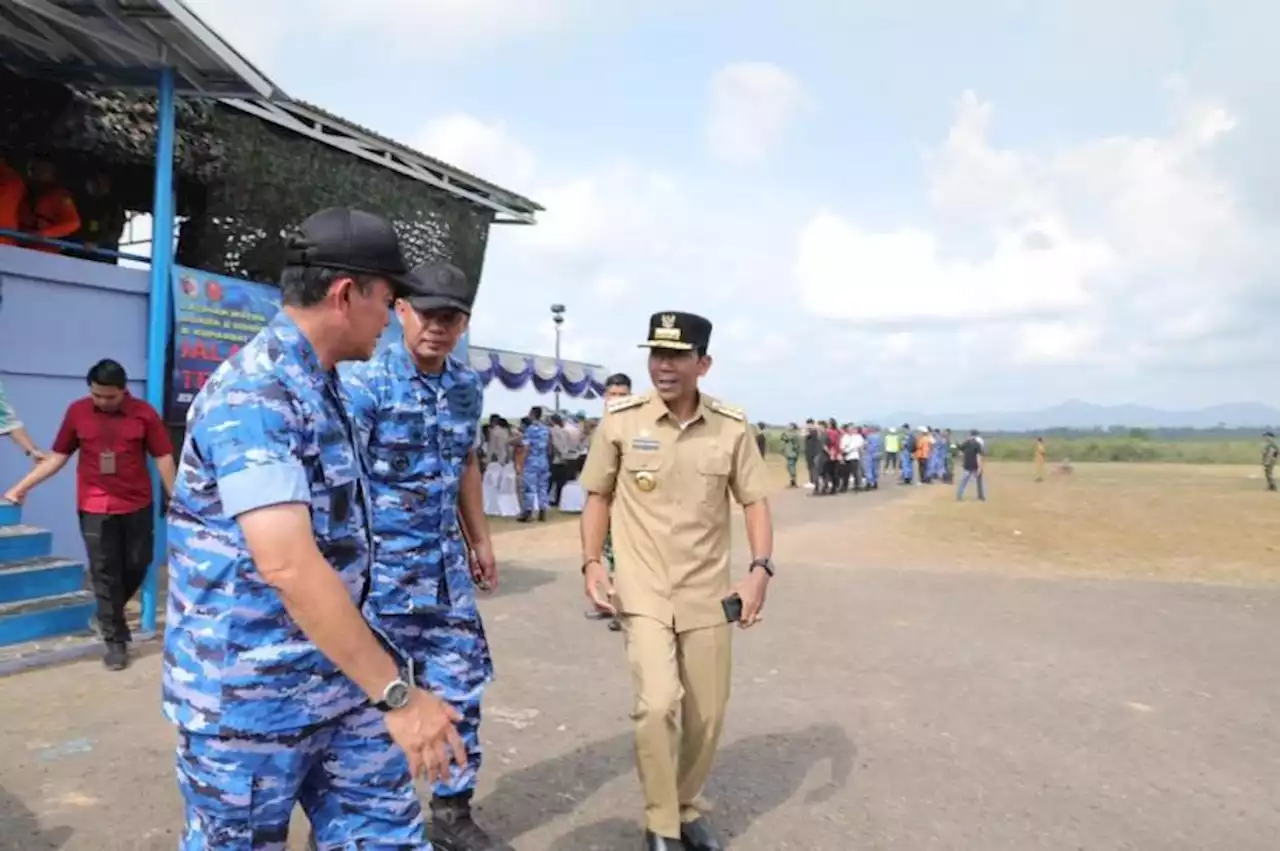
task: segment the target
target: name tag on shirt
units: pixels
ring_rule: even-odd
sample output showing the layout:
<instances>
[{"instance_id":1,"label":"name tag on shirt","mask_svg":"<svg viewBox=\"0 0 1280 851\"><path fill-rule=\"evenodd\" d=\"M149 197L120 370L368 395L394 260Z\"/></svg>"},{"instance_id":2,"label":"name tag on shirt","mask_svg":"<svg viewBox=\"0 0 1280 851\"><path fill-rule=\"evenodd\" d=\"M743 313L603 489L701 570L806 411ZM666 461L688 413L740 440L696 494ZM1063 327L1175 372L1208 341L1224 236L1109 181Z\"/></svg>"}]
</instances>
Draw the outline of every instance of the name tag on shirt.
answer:
<instances>
[{"instance_id":1,"label":"name tag on shirt","mask_svg":"<svg viewBox=\"0 0 1280 851\"><path fill-rule=\"evenodd\" d=\"M631 444L632 449L639 451L658 451L662 448L659 440L651 438L638 437L632 439Z\"/></svg>"}]
</instances>

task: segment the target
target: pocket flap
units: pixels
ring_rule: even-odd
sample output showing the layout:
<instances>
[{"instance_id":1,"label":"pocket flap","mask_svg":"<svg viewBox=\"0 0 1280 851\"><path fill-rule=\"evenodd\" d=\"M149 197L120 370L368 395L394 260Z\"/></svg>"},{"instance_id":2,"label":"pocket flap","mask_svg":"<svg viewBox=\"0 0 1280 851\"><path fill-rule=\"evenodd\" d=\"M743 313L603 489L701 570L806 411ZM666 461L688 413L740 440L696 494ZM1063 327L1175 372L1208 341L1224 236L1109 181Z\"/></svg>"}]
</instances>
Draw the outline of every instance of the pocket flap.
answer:
<instances>
[{"instance_id":1,"label":"pocket flap","mask_svg":"<svg viewBox=\"0 0 1280 851\"><path fill-rule=\"evenodd\" d=\"M630 452L623 457L623 468L629 471L658 471L662 465L662 455L657 452Z\"/></svg>"},{"instance_id":2,"label":"pocket flap","mask_svg":"<svg viewBox=\"0 0 1280 851\"><path fill-rule=\"evenodd\" d=\"M730 455L718 453L702 457L699 461L698 468L699 472L708 475L725 476L729 475L732 466Z\"/></svg>"}]
</instances>

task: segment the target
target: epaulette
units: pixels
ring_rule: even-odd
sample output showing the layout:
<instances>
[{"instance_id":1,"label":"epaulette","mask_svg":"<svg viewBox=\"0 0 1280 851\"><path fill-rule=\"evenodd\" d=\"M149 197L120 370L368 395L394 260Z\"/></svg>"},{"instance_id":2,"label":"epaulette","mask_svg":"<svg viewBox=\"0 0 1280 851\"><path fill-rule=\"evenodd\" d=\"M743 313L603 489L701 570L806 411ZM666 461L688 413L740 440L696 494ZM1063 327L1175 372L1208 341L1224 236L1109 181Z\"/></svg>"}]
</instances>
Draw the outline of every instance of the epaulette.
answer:
<instances>
[{"instance_id":1,"label":"epaulette","mask_svg":"<svg viewBox=\"0 0 1280 851\"><path fill-rule=\"evenodd\" d=\"M647 393L620 398L610 403L607 407L607 413L615 413L637 407L648 401Z\"/></svg>"},{"instance_id":2,"label":"epaulette","mask_svg":"<svg viewBox=\"0 0 1280 851\"><path fill-rule=\"evenodd\" d=\"M708 400L707 406L710 410L737 421L746 422L746 413L740 408L723 404L717 400Z\"/></svg>"}]
</instances>

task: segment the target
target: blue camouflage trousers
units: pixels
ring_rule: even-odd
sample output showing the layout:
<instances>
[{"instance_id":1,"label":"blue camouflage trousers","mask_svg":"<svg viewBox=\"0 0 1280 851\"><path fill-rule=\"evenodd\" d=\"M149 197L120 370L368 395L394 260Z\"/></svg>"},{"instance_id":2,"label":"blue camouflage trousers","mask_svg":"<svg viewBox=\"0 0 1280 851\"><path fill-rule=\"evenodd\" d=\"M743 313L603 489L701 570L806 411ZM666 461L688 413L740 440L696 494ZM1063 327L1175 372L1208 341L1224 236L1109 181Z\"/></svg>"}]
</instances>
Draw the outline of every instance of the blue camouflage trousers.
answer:
<instances>
[{"instance_id":1,"label":"blue camouflage trousers","mask_svg":"<svg viewBox=\"0 0 1280 851\"><path fill-rule=\"evenodd\" d=\"M550 482L550 468L545 466L534 466L526 463L523 472L523 512L530 513L546 510L549 506Z\"/></svg>"},{"instance_id":2,"label":"blue camouflage trousers","mask_svg":"<svg viewBox=\"0 0 1280 851\"><path fill-rule=\"evenodd\" d=\"M413 659L419 687L432 692L455 709L463 718L457 726L467 750L468 764L464 769L453 764L450 779L435 783L433 795L447 797L474 791L482 759L482 748L479 737L482 698L487 684L493 680L494 671L487 639L478 613L469 615L438 612L421 612L407 615L380 615L377 623L388 635L399 650Z\"/></svg>"},{"instance_id":3,"label":"blue camouflage trousers","mask_svg":"<svg viewBox=\"0 0 1280 851\"><path fill-rule=\"evenodd\" d=\"M177 751L177 774L185 811L185 823L179 846L180 851L285 851L293 806L300 804L308 817L318 851L430 851L423 815L404 753L393 744L378 709L366 705L333 722L287 734L244 738L202 734L180 729Z\"/></svg>"}]
</instances>

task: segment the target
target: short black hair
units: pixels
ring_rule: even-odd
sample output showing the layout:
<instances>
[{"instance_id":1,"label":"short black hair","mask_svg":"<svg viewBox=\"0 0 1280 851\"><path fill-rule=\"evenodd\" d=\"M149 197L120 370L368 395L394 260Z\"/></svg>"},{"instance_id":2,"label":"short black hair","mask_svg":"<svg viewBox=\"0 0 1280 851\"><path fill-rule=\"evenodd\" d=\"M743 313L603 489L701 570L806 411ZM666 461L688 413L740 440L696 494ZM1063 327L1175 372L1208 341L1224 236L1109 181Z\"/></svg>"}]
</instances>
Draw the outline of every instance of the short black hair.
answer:
<instances>
[{"instance_id":1,"label":"short black hair","mask_svg":"<svg viewBox=\"0 0 1280 851\"><path fill-rule=\"evenodd\" d=\"M127 389L127 374L125 368L117 361L110 359L102 359L91 367L86 376L86 383L90 385L96 385L121 389Z\"/></svg>"},{"instance_id":2,"label":"short black hair","mask_svg":"<svg viewBox=\"0 0 1280 851\"><path fill-rule=\"evenodd\" d=\"M609 376L605 382L605 387L622 386L630 390L633 386L630 377L624 373L616 373Z\"/></svg>"},{"instance_id":3,"label":"short black hair","mask_svg":"<svg viewBox=\"0 0 1280 851\"><path fill-rule=\"evenodd\" d=\"M363 294L367 294L377 276L350 272L322 267L289 266L284 269L280 278L280 287L283 305L303 308L315 306L325 298L334 282L343 278L349 278L354 281L358 290Z\"/></svg>"},{"instance_id":4,"label":"short black hair","mask_svg":"<svg viewBox=\"0 0 1280 851\"><path fill-rule=\"evenodd\" d=\"M542 418L543 414L543 408L540 406L534 406L530 409L529 416L531 420L538 420Z\"/></svg>"}]
</instances>

